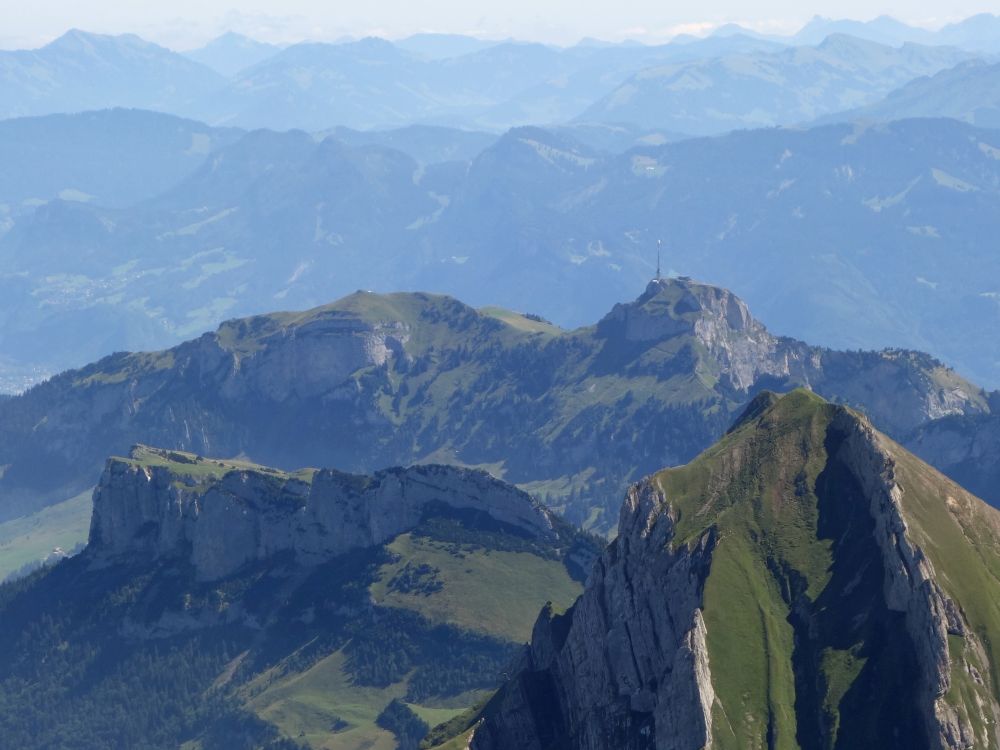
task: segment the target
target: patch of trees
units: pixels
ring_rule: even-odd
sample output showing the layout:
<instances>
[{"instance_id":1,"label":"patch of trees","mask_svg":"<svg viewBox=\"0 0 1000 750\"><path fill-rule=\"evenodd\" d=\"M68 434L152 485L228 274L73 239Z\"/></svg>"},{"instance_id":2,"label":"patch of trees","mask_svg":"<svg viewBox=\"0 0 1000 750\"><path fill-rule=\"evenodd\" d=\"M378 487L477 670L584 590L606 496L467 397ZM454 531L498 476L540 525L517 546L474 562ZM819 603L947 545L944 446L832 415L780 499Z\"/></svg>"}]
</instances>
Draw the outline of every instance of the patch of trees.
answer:
<instances>
[{"instance_id":1,"label":"patch of trees","mask_svg":"<svg viewBox=\"0 0 1000 750\"><path fill-rule=\"evenodd\" d=\"M428 596L443 589L444 584L438 579L439 569L426 563L416 565L409 562L390 579L388 586L390 591L406 594L420 594L424 596Z\"/></svg>"},{"instance_id":2,"label":"patch of trees","mask_svg":"<svg viewBox=\"0 0 1000 750\"><path fill-rule=\"evenodd\" d=\"M513 644L448 625L430 625L421 615L401 609L377 608L367 626L359 628L345 648L348 669L358 684L384 688L398 682L411 673L406 699L411 702L420 702L432 697L444 697L458 695L469 690L490 689L497 685L516 650Z\"/></svg>"},{"instance_id":3,"label":"patch of trees","mask_svg":"<svg viewBox=\"0 0 1000 750\"><path fill-rule=\"evenodd\" d=\"M418 750L421 741L427 734L430 728L428 724L418 716L404 703L395 698L378 716L376 722L382 728L392 732L396 736L398 744L398 750Z\"/></svg>"}]
</instances>

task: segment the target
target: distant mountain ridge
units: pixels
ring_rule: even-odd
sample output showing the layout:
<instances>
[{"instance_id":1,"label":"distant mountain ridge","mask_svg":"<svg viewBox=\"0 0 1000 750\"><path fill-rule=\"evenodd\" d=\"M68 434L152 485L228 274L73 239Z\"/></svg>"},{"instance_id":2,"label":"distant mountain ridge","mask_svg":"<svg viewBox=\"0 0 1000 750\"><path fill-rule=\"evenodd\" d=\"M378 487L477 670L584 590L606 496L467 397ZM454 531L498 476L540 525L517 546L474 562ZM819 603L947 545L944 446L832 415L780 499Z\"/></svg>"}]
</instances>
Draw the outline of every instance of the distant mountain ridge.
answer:
<instances>
[{"instance_id":1,"label":"distant mountain ridge","mask_svg":"<svg viewBox=\"0 0 1000 750\"><path fill-rule=\"evenodd\" d=\"M863 49L875 43L855 40L853 49L837 51L824 41L814 54L827 80L825 92L810 91L781 60L782 53L800 59L808 47L794 47L740 32L653 46L580 44L566 49L516 41L486 42L460 36L419 35L395 42L374 38L333 43L303 42L282 48L229 32L196 50L178 54L129 35L112 37L73 30L45 47L0 54L8 83L0 89L0 116L10 117L111 107L142 107L202 120L213 125L255 128L325 130L339 126L360 129L388 129L419 125L445 125L496 132L516 125L564 123L579 118L700 134L751 124L773 123L790 124L872 101L906 80L950 66L974 53L929 47L919 56L885 47L878 56ZM710 75L730 97L749 84L756 66L767 75L755 84L767 88L769 78L785 77L784 86L795 85L801 102L796 106L776 95L758 96L760 112L747 119L747 112L730 112L728 121L705 103L695 104L688 120L663 118L664 108L642 112L605 111L607 96L620 99L639 82L661 76L663 65L702 71L692 74L701 81L713 60L729 60ZM896 66L886 66L877 57L899 57ZM703 118L688 130L677 125Z\"/></svg>"},{"instance_id":2,"label":"distant mountain ridge","mask_svg":"<svg viewBox=\"0 0 1000 750\"><path fill-rule=\"evenodd\" d=\"M937 72L971 58L970 53L956 49L928 47L908 43L897 49L841 34L828 35L815 46L788 48L766 54L736 55L651 68L638 73L579 116L580 121L631 122L645 127L656 126L696 135L712 135L742 128L757 128L811 121L823 115L876 101L895 88L917 77Z\"/></svg>"},{"instance_id":3,"label":"distant mountain ridge","mask_svg":"<svg viewBox=\"0 0 1000 750\"><path fill-rule=\"evenodd\" d=\"M975 60L963 63L930 76L920 77L890 93L883 99L867 106L824 118L823 121L863 120L887 121L918 117L949 117L985 128L1000 129L1000 95L997 90L1000 79L1000 64Z\"/></svg>"},{"instance_id":4,"label":"distant mountain ridge","mask_svg":"<svg viewBox=\"0 0 1000 750\"><path fill-rule=\"evenodd\" d=\"M439 124L494 131L515 125L566 122L639 69L668 60L686 60L736 51L751 52L778 48L774 43L742 37L711 39L681 45L554 48L539 44L508 41L486 45L473 45L462 56L420 54L420 45L396 44L373 38L338 44L300 42L240 74L196 110L198 116L211 123L282 129L292 127L320 130L337 125L363 129L380 129Z\"/></svg>"},{"instance_id":5,"label":"distant mountain ridge","mask_svg":"<svg viewBox=\"0 0 1000 750\"><path fill-rule=\"evenodd\" d=\"M5 165L0 177L0 201L8 213L21 213L49 201L60 200L88 203L114 208L132 205L155 197L194 173L212 152L232 144L244 134L238 129L212 128L201 123L164 114L141 110L110 109L81 113L0 120L0 160Z\"/></svg>"},{"instance_id":6,"label":"distant mountain ridge","mask_svg":"<svg viewBox=\"0 0 1000 750\"><path fill-rule=\"evenodd\" d=\"M232 32L228 32L212 40L202 47L182 53L187 57L207 67L228 78L279 53L282 47L258 41L243 35Z\"/></svg>"},{"instance_id":7,"label":"distant mountain ridge","mask_svg":"<svg viewBox=\"0 0 1000 750\"><path fill-rule=\"evenodd\" d=\"M949 45L977 52L1000 52L1000 16L988 13L981 13L957 22L947 24L936 31L907 24L885 15L865 22L845 19L833 19L816 16L789 40L796 43L815 44L833 33L843 33L884 44L896 46L906 43Z\"/></svg>"},{"instance_id":8,"label":"distant mountain ridge","mask_svg":"<svg viewBox=\"0 0 1000 750\"><path fill-rule=\"evenodd\" d=\"M72 30L38 50L0 51L0 118L53 114L116 107L129 107L181 114L187 112L194 101L218 89L226 79L210 69L169 50L132 35L110 36Z\"/></svg>"},{"instance_id":9,"label":"distant mountain ridge","mask_svg":"<svg viewBox=\"0 0 1000 750\"><path fill-rule=\"evenodd\" d=\"M129 35L108 36L73 30L43 48L0 53L0 70L6 70L6 84L0 87L0 118L114 107L139 107L195 118L216 126L322 131L337 127L386 130L418 125L442 125L495 132L522 125L555 125L577 120L703 135L745 127L793 124L873 103L897 86L981 55L983 51L951 46L928 46L866 33L881 25L817 21L802 32L808 36L777 41L736 28L703 38L680 39L661 45L583 43L565 48L509 40L490 42L459 35L417 35L394 42L379 38L301 43L283 47L262 43L230 31L198 49L179 54ZM988 36L986 19L971 24Z\"/></svg>"}]
</instances>

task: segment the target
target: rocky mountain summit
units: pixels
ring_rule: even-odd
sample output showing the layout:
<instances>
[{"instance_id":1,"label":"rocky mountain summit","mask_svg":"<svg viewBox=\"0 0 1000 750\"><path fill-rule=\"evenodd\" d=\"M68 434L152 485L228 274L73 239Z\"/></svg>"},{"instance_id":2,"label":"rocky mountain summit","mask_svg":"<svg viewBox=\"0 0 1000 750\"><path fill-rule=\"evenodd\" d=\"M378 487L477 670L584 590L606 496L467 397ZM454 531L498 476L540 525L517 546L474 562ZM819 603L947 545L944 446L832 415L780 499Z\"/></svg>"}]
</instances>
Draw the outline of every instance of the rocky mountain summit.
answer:
<instances>
[{"instance_id":1,"label":"rocky mountain summit","mask_svg":"<svg viewBox=\"0 0 1000 750\"><path fill-rule=\"evenodd\" d=\"M801 390L780 398L763 393L729 434L689 465L655 474L627 491L617 538L605 551L581 599L563 616L544 609L514 676L486 708L473 732L472 749L647 748L992 748L1000 746L1000 689L995 680L1000 617L994 605L1000 590L994 571L1000 563L1000 515L876 431L864 417Z\"/></svg>"},{"instance_id":2,"label":"rocky mountain summit","mask_svg":"<svg viewBox=\"0 0 1000 750\"><path fill-rule=\"evenodd\" d=\"M356 473L415 463L443 463L483 468L534 493L577 524L609 530L622 486L662 466L684 464L720 437L758 390L807 387L827 398L860 408L884 431L900 439L928 421L945 416L989 413L987 395L928 355L908 351L838 352L770 334L733 293L685 278L652 281L638 300L617 306L595 326L566 331L533 317L498 309L477 310L449 297L420 294L377 295L361 291L333 304L301 313L281 313L229 321L214 332L164 352L114 355L80 370L69 371L0 406L0 518L15 516L86 490L108 455L121 455L137 442L204 455L239 456L286 469L304 465L335 466Z\"/></svg>"},{"instance_id":3,"label":"rocky mountain summit","mask_svg":"<svg viewBox=\"0 0 1000 750\"><path fill-rule=\"evenodd\" d=\"M331 470L306 470L289 474L265 467L210 460L188 454L137 446L127 458L110 458L95 493L89 551L98 557L138 554L152 559L180 555L187 556L201 580L214 580L232 574L248 563L265 561L281 553L290 553L299 564L314 565L353 551L378 546L417 526L431 507L486 517L531 539L550 544L559 541L551 513L534 502L528 495L481 472L439 465L385 470L370 477L345 474Z\"/></svg>"}]
</instances>

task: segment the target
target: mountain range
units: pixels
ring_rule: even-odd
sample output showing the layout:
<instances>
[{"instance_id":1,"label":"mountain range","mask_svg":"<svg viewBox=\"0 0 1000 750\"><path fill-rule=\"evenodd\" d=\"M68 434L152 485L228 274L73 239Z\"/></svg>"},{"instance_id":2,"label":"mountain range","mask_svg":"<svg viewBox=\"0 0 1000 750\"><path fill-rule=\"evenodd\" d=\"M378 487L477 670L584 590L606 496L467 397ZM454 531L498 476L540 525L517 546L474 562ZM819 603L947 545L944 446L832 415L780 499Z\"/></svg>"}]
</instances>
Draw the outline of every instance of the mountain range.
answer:
<instances>
[{"instance_id":1,"label":"mountain range","mask_svg":"<svg viewBox=\"0 0 1000 750\"><path fill-rule=\"evenodd\" d=\"M774 37L731 24L659 45L585 39L570 47L440 33L274 45L229 32L198 49L176 52L138 38L72 31L40 49L0 52L0 640L0 745L25 750L759 750L1000 750L1000 389L1000 264L992 241L1000 232L1000 17L984 14L931 32L884 16L867 22L815 18L793 37Z\"/></svg>"},{"instance_id":2,"label":"mountain range","mask_svg":"<svg viewBox=\"0 0 1000 750\"><path fill-rule=\"evenodd\" d=\"M994 132L947 120L913 120L875 126L835 125L806 129L770 129L636 147L625 153L606 153L578 141L574 130L513 129L471 160L428 164L385 145L353 145L300 133L251 132L213 151L195 171L155 198L121 209L58 199L5 217L0 231L2 348L11 366L52 372L83 364L112 351L167 347L236 316L320 305L359 288L386 292L423 288L459 296L475 306L495 305L540 315L565 327L587 325L644 284L655 272L656 239L664 240L664 270L734 289L773 330L838 349L898 347L928 351L989 388L1000 386L997 357L983 344L997 327L1000 268L990 246L1000 174L1000 140ZM360 138L408 149L422 159L461 157L475 150L476 135L418 129ZM122 162L123 184L136 184L144 174ZM52 187L61 189L75 169L66 168ZM230 131L205 131L225 142Z\"/></svg>"},{"instance_id":3,"label":"mountain range","mask_svg":"<svg viewBox=\"0 0 1000 750\"><path fill-rule=\"evenodd\" d=\"M138 108L179 113L201 97L209 95L224 84L225 78L208 68L171 51L130 34L110 36L72 30L38 50L0 51L0 117L6 118L118 107Z\"/></svg>"},{"instance_id":4,"label":"mountain range","mask_svg":"<svg viewBox=\"0 0 1000 750\"><path fill-rule=\"evenodd\" d=\"M861 21L846 19L834 19L817 16L790 38L793 42L801 44L816 44L832 34L839 33L894 46L912 43L954 46L974 51L995 53L1000 51L1000 16L988 13L981 13L957 22L949 23L935 31L907 24L888 16L881 16L869 21Z\"/></svg>"},{"instance_id":5,"label":"mountain range","mask_svg":"<svg viewBox=\"0 0 1000 750\"><path fill-rule=\"evenodd\" d=\"M234 143L244 132L236 129L212 128L201 123L143 110L112 109L78 113L0 120L0 159L4 165L0 178L0 217L26 212L54 200L86 203L115 208L131 205L156 197L190 176L202 166L210 153Z\"/></svg>"},{"instance_id":6,"label":"mountain range","mask_svg":"<svg viewBox=\"0 0 1000 750\"><path fill-rule=\"evenodd\" d=\"M243 71L197 108L183 112L211 123L260 128L321 130L336 125L366 129L398 128L413 124L437 124L489 130L506 129L513 125L565 122L582 113L591 104L639 70L657 64L739 52L748 54L776 49L773 43L742 37L706 40L683 45L554 48L539 44L504 42L454 57L429 59L385 40L373 38L339 44L305 43L294 45L259 64ZM946 55L940 67L954 63Z\"/></svg>"},{"instance_id":7,"label":"mountain range","mask_svg":"<svg viewBox=\"0 0 1000 750\"><path fill-rule=\"evenodd\" d=\"M799 748L997 748L1000 692L994 683L999 513L910 454L856 412L800 389L783 396L763 390L718 441L686 465L655 472L627 489L616 538L597 557L597 545L519 491L481 472L431 464L366 476L314 469L292 471L143 446L107 461L96 490L88 544L82 553L0 589L0 633L12 647L0 653L0 727L18 747L180 746L205 750L396 747L553 750L748 748L768 743ZM638 330L648 330L649 319L631 317Z\"/></svg>"},{"instance_id":8,"label":"mountain range","mask_svg":"<svg viewBox=\"0 0 1000 750\"><path fill-rule=\"evenodd\" d=\"M227 78L233 77L242 71L278 54L281 50L280 46L262 42L233 32L227 32L212 40L207 44L199 48L185 52L185 56Z\"/></svg>"},{"instance_id":9,"label":"mountain range","mask_svg":"<svg viewBox=\"0 0 1000 750\"><path fill-rule=\"evenodd\" d=\"M492 43L445 35L418 35L395 43L375 38L334 42L304 42L281 48L229 33L196 50L179 54L131 35L109 36L73 30L40 49L0 52L6 82L0 88L0 117L12 117L115 107L152 109L219 125L255 128L325 130L335 127L385 129L421 125L444 125L497 132L517 125L558 124L574 121L615 123L694 134L710 134L742 127L797 123L872 104L909 80L939 72L985 54L954 46L907 44L891 46L841 33L829 33L807 45L791 45L740 32L657 45L582 43L567 49L508 40Z\"/></svg>"},{"instance_id":10,"label":"mountain range","mask_svg":"<svg viewBox=\"0 0 1000 750\"><path fill-rule=\"evenodd\" d=\"M617 305L595 325L566 332L538 318L494 308L476 310L450 297L421 294L378 295L361 291L334 304L301 313L282 313L229 321L215 332L162 352L113 355L80 370L68 371L0 405L0 521L22 517L73 498L91 486L103 460L138 442L205 455L240 456L287 469L304 464L366 473L386 466L433 462L481 468L523 487L578 525L605 533L612 529L621 486L664 466L684 464L717 439L759 389L807 386L826 397L865 410L880 427L901 440L941 418L991 414L996 400L928 355L907 351L839 352L771 335L732 293L686 279L653 281L635 302ZM1000 487L991 486L987 498L1000 502Z\"/></svg>"},{"instance_id":11,"label":"mountain range","mask_svg":"<svg viewBox=\"0 0 1000 750\"><path fill-rule=\"evenodd\" d=\"M840 34L828 36L816 46L791 47L768 53L737 54L648 68L638 73L579 115L582 121L633 123L645 127L659 127L695 135L711 135L739 129L769 127L807 122L872 102L916 78L950 68L970 58L970 54L956 48L923 46L907 43L898 49Z\"/></svg>"}]
</instances>

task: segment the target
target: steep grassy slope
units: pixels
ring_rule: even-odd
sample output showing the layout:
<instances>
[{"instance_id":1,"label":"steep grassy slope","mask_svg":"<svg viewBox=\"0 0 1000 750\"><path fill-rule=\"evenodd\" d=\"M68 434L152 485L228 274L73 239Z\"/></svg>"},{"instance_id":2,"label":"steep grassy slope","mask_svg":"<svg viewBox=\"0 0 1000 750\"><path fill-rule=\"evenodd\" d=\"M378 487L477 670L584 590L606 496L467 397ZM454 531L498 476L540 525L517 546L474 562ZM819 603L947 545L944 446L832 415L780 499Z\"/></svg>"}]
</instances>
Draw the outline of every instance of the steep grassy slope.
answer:
<instances>
[{"instance_id":1,"label":"steep grassy slope","mask_svg":"<svg viewBox=\"0 0 1000 750\"><path fill-rule=\"evenodd\" d=\"M805 384L827 397L862 408L885 430L900 437L934 416L988 412L985 394L930 357L910 351L837 352L770 335L733 294L686 279L653 282L635 302L617 306L595 326L566 332L535 317L494 310L479 312L448 297L420 294L379 295L359 292L331 305L300 313L279 313L227 322L217 332L164 352L114 355L84 369L67 372L0 407L0 518L20 515L77 493L92 482L105 455L122 453L135 442L212 455L241 456L275 466L333 465L357 472L422 461L483 467L526 488L576 522L604 531L612 526L622 485L660 467L686 462L720 436L754 393L765 387L784 389Z\"/></svg>"},{"instance_id":2,"label":"steep grassy slope","mask_svg":"<svg viewBox=\"0 0 1000 750\"><path fill-rule=\"evenodd\" d=\"M763 396L721 441L686 466L662 471L632 489L626 501L619 538L606 551L585 594L564 617L543 612L518 672L486 709L472 746L478 750L498 748L517 735L527 749L708 747L738 750L763 747L796 749L998 747L1000 604L1000 514L876 431L860 415L801 390L780 398ZM610 631L595 645L592 638L606 626Z\"/></svg>"},{"instance_id":3,"label":"steep grassy slope","mask_svg":"<svg viewBox=\"0 0 1000 750\"><path fill-rule=\"evenodd\" d=\"M22 748L103 748L109 746L219 750L302 747L347 750L396 747L402 728L385 717L393 700L403 701L403 715L422 731L467 709L494 688L516 647L528 637L537 609L549 599L567 607L581 590L582 566L595 555L595 543L554 520L549 535L536 538L481 511L461 510L462 490L486 486L543 520L549 517L521 493L452 469L441 469L442 502L427 504L402 535L309 564L295 548L263 553L224 577L207 580L189 543L150 548L150 539L164 539L178 516L203 527L213 515L237 504L236 517L260 514L259 546L270 544L282 516L291 514L308 526L301 495L288 495L294 488L332 481L340 490L322 497L332 513L373 487L399 493L400 504L367 522L374 528L408 512L402 502L427 488L422 478L399 471L367 477L306 470L289 473L240 461L220 461L180 452L140 447L128 458L110 460L109 471L133 484L99 484L97 501L90 543L80 555L0 589L0 637L11 646L0 653L0 729L7 743ZM244 542L236 523L225 523L209 541L215 555ZM110 547L109 525L138 524L126 547ZM159 520L135 519L150 510L150 482L161 488L164 514ZM353 523L349 514L338 528L318 533L331 537ZM490 499L470 496L471 507Z\"/></svg>"}]
</instances>

